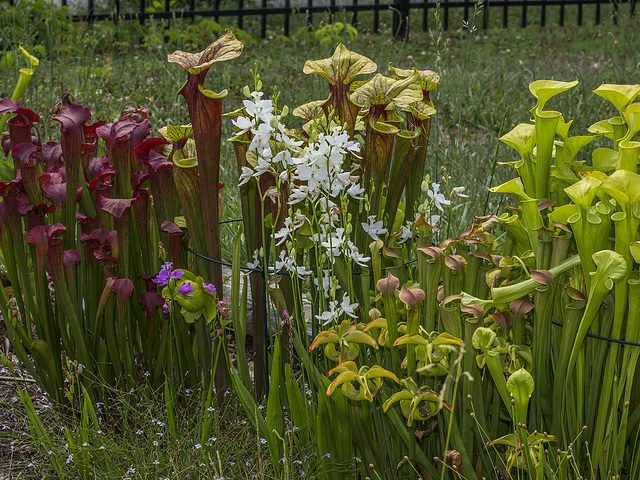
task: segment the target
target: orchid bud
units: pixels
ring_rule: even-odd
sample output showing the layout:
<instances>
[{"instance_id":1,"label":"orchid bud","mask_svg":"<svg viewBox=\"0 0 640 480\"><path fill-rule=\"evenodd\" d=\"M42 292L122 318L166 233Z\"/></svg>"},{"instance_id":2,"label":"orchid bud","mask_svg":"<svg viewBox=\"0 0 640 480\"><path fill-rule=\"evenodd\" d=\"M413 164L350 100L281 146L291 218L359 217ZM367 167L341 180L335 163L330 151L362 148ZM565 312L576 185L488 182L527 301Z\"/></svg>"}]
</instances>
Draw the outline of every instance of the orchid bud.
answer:
<instances>
[{"instance_id":1,"label":"orchid bud","mask_svg":"<svg viewBox=\"0 0 640 480\"><path fill-rule=\"evenodd\" d=\"M242 91L244 96L248 98L251 98L251 91L249 87L247 86L245 86Z\"/></svg>"},{"instance_id":2,"label":"orchid bud","mask_svg":"<svg viewBox=\"0 0 640 480\"><path fill-rule=\"evenodd\" d=\"M282 118L286 117L289 113L289 107L285 105L282 110L281 114L281 118Z\"/></svg>"},{"instance_id":3,"label":"orchid bud","mask_svg":"<svg viewBox=\"0 0 640 480\"><path fill-rule=\"evenodd\" d=\"M269 124L273 129L277 129L278 125L278 118L275 116L271 117Z\"/></svg>"}]
</instances>

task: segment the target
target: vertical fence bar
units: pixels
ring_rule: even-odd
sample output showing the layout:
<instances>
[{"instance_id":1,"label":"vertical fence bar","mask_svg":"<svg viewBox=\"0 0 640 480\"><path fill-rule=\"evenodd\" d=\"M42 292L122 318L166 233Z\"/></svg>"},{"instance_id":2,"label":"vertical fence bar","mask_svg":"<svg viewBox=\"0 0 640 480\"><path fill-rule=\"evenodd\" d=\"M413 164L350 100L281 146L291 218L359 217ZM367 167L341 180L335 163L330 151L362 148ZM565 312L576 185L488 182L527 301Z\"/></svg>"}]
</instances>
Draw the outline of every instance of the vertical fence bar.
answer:
<instances>
[{"instance_id":1,"label":"vertical fence bar","mask_svg":"<svg viewBox=\"0 0 640 480\"><path fill-rule=\"evenodd\" d=\"M429 31L428 30L428 23L429 7L428 0L425 0L423 11L422 28L423 32Z\"/></svg>"},{"instance_id":2,"label":"vertical fence bar","mask_svg":"<svg viewBox=\"0 0 640 480\"><path fill-rule=\"evenodd\" d=\"M286 11L284 15L284 34L287 38L289 36L290 28L290 0L285 0L285 7Z\"/></svg>"},{"instance_id":3,"label":"vertical fence bar","mask_svg":"<svg viewBox=\"0 0 640 480\"><path fill-rule=\"evenodd\" d=\"M145 25L145 19L143 15L144 14L146 9L145 0L140 0L139 5L139 13L140 15L138 19L141 25ZM93 2L93 0L91 0L91 5Z\"/></svg>"},{"instance_id":4,"label":"vertical fence bar","mask_svg":"<svg viewBox=\"0 0 640 480\"><path fill-rule=\"evenodd\" d=\"M402 7L401 12L402 16L401 21L401 33L400 38L408 41L409 31L410 7L410 0L401 0L401 5Z\"/></svg>"},{"instance_id":5,"label":"vertical fence bar","mask_svg":"<svg viewBox=\"0 0 640 480\"><path fill-rule=\"evenodd\" d=\"M613 1L614 12L613 17L613 21L614 25L617 25L618 23L618 16L619 12L618 3L617 1Z\"/></svg>"},{"instance_id":6,"label":"vertical fence bar","mask_svg":"<svg viewBox=\"0 0 640 480\"><path fill-rule=\"evenodd\" d=\"M407 35L408 31L409 7L409 0L394 0L394 14L393 21L392 34L395 38L400 39L405 39Z\"/></svg>"},{"instance_id":7,"label":"vertical fence bar","mask_svg":"<svg viewBox=\"0 0 640 480\"><path fill-rule=\"evenodd\" d=\"M504 28L508 28L508 6L509 8L508 0L504 0L503 13L503 18L502 27Z\"/></svg>"},{"instance_id":8,"label":"vertical fence bar","mask_svg":"<svg viewBox=\"0 0 640 480\"><path fill-rule=\"evenodd\" d=\"M238 28L241 29L243 28L243 17L242 13L239 13L237 21L238 21ZM242 12L244 4L244 0L238 0L238 8L239 12L241 12Z\"/></svg>"},{"instance_id":9,"label":"vertical fence bar","mask_svg":"<svg viewBox=\"0 0 640 480\"><path fill-rule=\"evenodd\" d=\"M195 11L195 0L190 0L190 11Z\"/></svg>"},{"instance_id":10,"label":"vertical fence bar","mask_svg":"<svg viewBox=\"0 0 640 480\"><path fill-rule=\"evenodd\" d=\"M583 4L581 3L578 4L577 18L577 22L578 26L581 26L583 22Z\"/></svg>"},{"instance_id":11,"label":"vertical fence bar","mask_svg":"<svg viewBox=\"0 0 640 480\"><path fill-rule=\"evenodd\" d=\"M220 8L220 4L221 0L214 0L214 5L216 13L219 12ZM214 18L215 22L218 23L219 23L219 15L216 14Z\"/></svg>"},{"instance_id":12,"label":"vertical fence bar","mask_svg":"<svg viewBox=\"0 0 640 480\"><path fill-rule=\"evenodd\" d=\"M261 20L261 37L262 39L266 38L267 21L266 8L267 4L266 0L262 0L261 5L262 10L263 8L263 12Z\"/></svg>"},{"instance_id":13,"label":"vertical fence bar","mask_svg":"<svg viewBox=\"0 0 640 480\"><path fill-rule=\"evenodd\" d=\"M443 15L443 30L447 31L448 30L449 18L449 0L444 0Z\"/></svg>"},{"instance_id":14,"label":"vertical fence bar","mask_svg":"<svg viewBox=\"0 0 640 480\"><path fill-rule=\"evenodd\" d=\"M330 0L330 22L333 23L334 19L334 13L336 9L336 0Z\"/></svg>"},{"instance_id":15,"label":"vertical fence bar","mask_svg":"<svg viewBox=\"0 0 640 480\"><path fill-rule=\"evenodd\" d=\"M522 28L526 28L527 24L527 5L526 0L525 0L522 6L522 10L521 25Z\"/></svg>"},{"instance_id":16,"label":"vertical fence bar","mask_svg":"<svg viewBox=\"0 0 640 480\"><path fill-rule=\"evenodd\" d=\"M308 10L307 11L307 26L310 27L312 26L312 16L313 0L308 0L307 5Z\"/></svg>"},{"instance_id":17,"label":"vertical fence bar","mask_svg":"<svg viewBox=\"0 0 640 480\"><path fill-rule=\"evenodd\" d=\"M546 5L547 1L545 0L542 1L541 10L540 25L541 27L545 27L546 25Z\"/></svg>"},{"instance_id":18,"label":"vertical fence bar","mask_svg":"<svg viewBox=\"0 0 640 480\"><path fill-rule=\"evenodd\" d=\"M559 26L564 26L565 12L565 1L563 0L562 1L560 5L559 20Z\"/></svg>"},{"instance_id":19,"label":"vertical fence bar","mask_svg":"<svg viewBox=\"0 0 640 480\"><path fill-rule=\"evenodd\" d=\"M484 3L483 20L483 26L482 28L486 30L488 28L489 20L489 16L490 0L486 0Z\"/></svg>"},{"instance_id":20,"label":"vertical fence bar","mask_svg":"<svg viewBox=\"0 0 640 480\"><path fill-rule=\"evenodd\" d=\"M353 0L353 3L352 3L355 8L354 9L352 17L352 25L357 28L358 18L358 9L357 11L358 4L358 0Z\"/></svg>"},{"instance_id":21,"label":"vertical fence bar","mask_svg":"<svg viewBox=\"0 0 640 480\"><path fill-rule=\"evenodd\" d=\"M600 24L600 16L601 18L600 11L600 1L598 0L596 2L595 22L596 26Z\"/></svg>"},{"instance_id":22,"label":"vertical fence bar","mask_svg":"<svg viewBox=\"0 0 640 480\"><path fill-rule=\"evenodd\" d=\"M374 12L373 21L373 32L377 34L378 32L379 34L379 10L377 7L380 3L380 0L374 0L374 4L376 8Z\"/></svg>"},{"instance_id":23,"label":"vertical fence bar","mask_svg":"<svg viewBox=\"0 0 640 480\"><path fill-rule=\"evenodd\" d=\"M165 12L169 12L171 8L170 0L164 0L164 10ZM163 21L163 25L167 28L171 26L171 19L169 18ZM168 37L167 37L165 33L164 39L165 37L165 41L166 41Z\"/></svg>"},{"instance_id":24,"label":"vertical fence bar","mask_svg":"<svg viewBox=\"0 0 640 480\"><path fill-rule=\"evenodd\" d=\"M468 0L464 0L463 9L463 18L465 23L468 23L469 19L469 9L470 1Z\"/></svg>"},{"instance_id":25,"label":"vertical fence bar","mask_svg":"<svg viewBox=\"0 0 640 480\"><path fill-rule=\"evenodd\" d=\"M120 14L120 0L115 0L114 4L115 8L115 20L114 18L115 23L118 23L118 21Z\"/></svg>"}]
</instances>

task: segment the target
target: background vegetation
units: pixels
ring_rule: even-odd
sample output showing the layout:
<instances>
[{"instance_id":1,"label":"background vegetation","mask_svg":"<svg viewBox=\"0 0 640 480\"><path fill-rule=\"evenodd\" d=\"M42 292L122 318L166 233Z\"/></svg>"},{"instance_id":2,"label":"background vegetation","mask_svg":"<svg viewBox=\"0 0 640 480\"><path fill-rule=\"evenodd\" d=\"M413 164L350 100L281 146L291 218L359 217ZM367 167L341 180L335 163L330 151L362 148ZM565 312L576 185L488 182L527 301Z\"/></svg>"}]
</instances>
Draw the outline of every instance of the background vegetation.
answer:
<instances>
[{"instance_id":1,"label":"background vegetation","mask_svg":"<svg viewBox=\"0 0 640 480\"><path fill-rule=\"evenodd\" d=\"M266 92L276 87L282 93L278 104L294 106L324 96L323 80L301 74L305 59L330 57L338 41L376 61L382 71L390 61L399 68L435 69L443 79L433 98L438 114L434 117L430 151L432 179L440 178L443 169L473 194L462 210L454 212L457 226L467 226L473 214L499 212L501 197L490 198L486 188L503 182L512 175L505 168L494 170L496 162L514 160L513 152L498 146L498 138L518 123L529 120L528 110L534 105L526 87L535 79L580 80L580 84L553 104L569 119L577 119L572 132L585 132L591 120L613 116L612 107L589 93L602 83L635 83L640 66L638 20L622 19L618 25L585 25L581 27L480 30L479 15L465 25L457 18L458 28L451 31L412 32L410 43L392 41L388 31L376 36L367 32L365 17L356 35L329 29L301 30L289 39L272 32L267 41L256 38L249 22L238 36L245 42L245 53L235 61L214 66L208 77L210 89L228 88L230 95L225 101L225 112L240 106L242 86L252 83L249 70L257 60ZM199 51L222 27L211 20L173 20L167 30L162 22L132 23L72 24L64 11L46 9L36 2L10 17L3 8L0 18L0 37L4 50L0 57L0 99L11 95L17 64L23 60L18 52L19 42L42 62L21 103L38 112L47 112L58 101L63 90L71 92L79 102L91 106L95 118L115 120L127 102L149 107L153 128L189 122L186 108L174 93L184 79L181 69L166 62L167 55L175 50ZM229 413L237 422L223 425L225 431L215 433L230 439L234 448L219 452L228 468L255 460L255 451L263 445L243 420L240 411ZM118 418L128 411L137 412L131 421L146 432L167 422L155 414L153 402L141 394L141 398L114 399ZM231 146L224 144L221 168L222 181L226 182L224 218L239 217L235 160ZM153 466L147 465L153 445L145 433L145 441L132 441L125 446L134 453L117 464L117 470L154 476ZM165 445L161 461L174 462L176 475L188 474L187 468L205 463L199 451L182 459L176 452L186 451L186 445ZM115 428L109 446L112 457L126 457ZM38 127L46 139L59 125L43 118ZM180 436L193 443L188 432L196 428L188 421L199 421L193 417L180 423L186 429ZM257 470L235 467L233 478L249 478ZM69 437L60 435L54 451L62 458ZM57 420L51 416L44 426L53 430ZM44 455L35 462L42 467L46 463ZM299 461L307 456L302 445ZM271 473L267 466L260 473L267 476ZM238 452L252 451L246 459ZM230 123L223 136L231 136Z\"/></svg>"}]
</instances>

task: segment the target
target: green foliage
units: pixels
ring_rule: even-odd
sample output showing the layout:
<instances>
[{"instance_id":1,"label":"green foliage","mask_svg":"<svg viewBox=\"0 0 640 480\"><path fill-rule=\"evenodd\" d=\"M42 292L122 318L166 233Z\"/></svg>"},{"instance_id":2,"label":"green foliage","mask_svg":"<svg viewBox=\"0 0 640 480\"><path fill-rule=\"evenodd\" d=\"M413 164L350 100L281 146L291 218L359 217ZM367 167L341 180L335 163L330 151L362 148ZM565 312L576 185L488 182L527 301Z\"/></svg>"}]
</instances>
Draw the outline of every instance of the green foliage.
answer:
<instances>
[{"instance_id":1,"label":"green foliage","mask_svg":"<svg viewBox=\"0 0 640 480\"><path fill-rule=\"evenodd\" d=\"M336 22L325 25L314 32L315 37L323 43L334 45L346 40L351 41L357 37L358 33L357 29L353 25L340 22Z\"/></svg>"},{"instance_id":2,"label":"green foliage","mask_svg":"<svg viewBox=\"0 0 640 480\"><path fill-rule=\"evenodd\" d=\"M456 84L453 60L440 71L447 82L429 94L439 79L433 71L391 67L391 76L380 75L373 62L340 46L336 56L306 63L304 71L328 82L329 95L318 93L320 83L301 93L299 81L268 97L260 91L275 70L266 58L263 79L254 68L255 93L246 88L244 110L234 112L236 166L230 165L231 147L223 146L218 168L246 182L240 186L244 225L235 245L231 316L236 335L245 337L248 289L252 289L254 338L269 337L271 351L257 342L254 392L241 340L236 372L221 341L209 352L210 332L199 318L216 316L199 304L211 266L174 248L181 239L160 230L158 215L188 230L189 247L210 255L198 201L197 144L187 135L153 151L173 161L171 183L182 203L183 219L156 194L153 199L152 231L111 214L89 194L84 196L78 211L99 213L103 224L126 234L112 241L122 260L116 276L133 281L136 294L144 289L129 273L158 271L156 244L160 237L177 269L193 271L165 291L176 302L169 318L154 310L153 330L145 330L143 309L127 298L126 281L116 285L87 271L86 258L65 277L55 277L56 309L51 313L45 270L33 251L23 255L32 263L22 263L17 231L5 232L3 249L17 302L8 315L14 347L24 361L33 353L38 381L58 391L67 359L54 349L61 341L69 357L88 361L86 376L98 373L128 387L140 382L134 367L142 359L152 359L154 388L163 388L169 436L179 436L182 389L213 373L211 366L227 358L232 381L249 421L267 442L277 476L295 475L291 453L296 441L289 431L298 426L300 438L318 443L318 475L338 479L346 469L361 477L379 475L386 478L493 475L494 467L503 474L554 478L552 470L569 479L596 469L598 479L618 472L622 463L634 476L637 432L636 353L628 347L589 339L587 331L638 342L637 201L637 86L604 85L595 92L610 103L608 119L593 125L589 135L569 136L571 123L547 104L592 109L593 102L578 102L581 84L548 81L531 85L539 104L533 110L533 123L522 123L501 139L517 151L510 165L519 177L492 190L514 195L510 213L475 218L468 229L447 239L477 209L479 195L463 201L459 164L464 159L493 158L481 141L461 142L463 130L476 122L494 129L519 117L492 106L527 102L511 88L533 78L514 67L496 72L499 88L475 80L474 70ZM102 24L94 29L108 41L93 39L91 55L104 55L99 62L68 69L90 83L121 92L126 69L114 57L146 33L144 28L128 38L118 25ZM306 153L332 149L341 175L330 182L348 182L355 196L329 188L298 203L289 203L292 194L313 175L299 168ZM154 75L148 87L137 79L130 87L154 101L153 111L184 123L187 117L163 98L182 81L169 75ZM244 80L231 69L211 67L238 106ZM195 26L193 39L176 28L166 37L179 48L199 40L196 32L218 32L219 25L209 22ZM266 274L250 273L241 286L240 268L244 250ZM267 99L274 112L246 127L250 109ZM91 386L82 384L86 391L79 439L91 424ZM66 318L69 327L60 333L49 331L41 317ZM413 66L404 47L385 47L393 61ZM288 126L286 102L297 104L322 97L293 111L305 118ZM135 52L165 50L163 34ZM487 99L470 103L458 116L452 102L471 97ZM45 216L48 226L71 216L60 209ZM97 148L115 163L117 155L104 139ZM90 350L113 352L95 362L108 370L92 365ZM586 110L579 110L573 129L586 128ZM451 135L426 149L428 134ZM193 299L175 290L193 281ZM203 95L216 102L223 96L201 87ZM410 160L428 167L419 173L404 164ZM480 191L491 179L481 178L468 193ZM259 407L266 384L270 389L265 411ZM92 278L99 278L94 294L84 295ZM38 338L31 338L25 319L34 323ZM88 346L81 341L82 326L90 332ZM590 450L575 442L580 434L589 441ZM106 325L115 326L102 337L94 334ZM199 405L210 406L217 387ZM221 313L212 324L222 327L227 320ZM65 441L76 449L79 440L68 436ZM314 51L308 58L325 57L326 52ZM207 420L196 437L206 437ZM154 60L140 61L140 71ZM19 233L26 239L26 219ZM260 138L259 129L274 131Z\"/></svg>"},{"instance_id":3,"label":"green foliage","mask_svg":"<svg viewBox=\"0 0 640 480\"><path fill-rule=\"evenodd\" d=\"M28 434L11 437L18 448L30 449L33 453L26 464L15 463L15 467L23 469L25 474L48 478L91 478L97 476L104 478L171 478L176 475L198 478L253 478L274 478L274 466L269 462L268 445L262 442L238 405L235 395L228 394L212 405L207 402L207 395L199 389L181 391L174 404L161 389L154 389L145 381L135 390L125 392L105 386L109 392L104 402L93 403L88 393L80 387L80 378L84 373L75 365L71 364L67 374L67 401L61 406L46 396L37 404L32 402L26 389L18 384L17 388L24 405L30 429ZM298 441L298 435L289 433L292 449L286 457L292 473L304 470L308 476L313 477L317 462L309 445Z\"/></svg>"}]
</instances>

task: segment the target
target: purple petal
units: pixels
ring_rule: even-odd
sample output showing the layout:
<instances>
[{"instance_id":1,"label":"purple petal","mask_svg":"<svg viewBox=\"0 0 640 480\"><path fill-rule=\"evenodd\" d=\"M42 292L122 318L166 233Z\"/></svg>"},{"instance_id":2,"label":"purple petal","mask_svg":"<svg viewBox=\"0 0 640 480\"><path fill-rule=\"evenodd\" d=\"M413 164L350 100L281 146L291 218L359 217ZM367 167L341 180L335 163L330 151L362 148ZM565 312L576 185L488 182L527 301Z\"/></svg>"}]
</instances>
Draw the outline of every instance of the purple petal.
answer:
<instances>
[{"instance_id":1,"label":"purple petal","mask_svg":"<svg viewBox=\"0 0 640 480\"><path fill-rule=\"evenodd\" d=\"M195 290L195 288L191 283L187 281L182 284L178 289L179 293L181 293L184 297L191 298L195 296L193 295L188 295L188 293L190 293Z\"/></svg>"}]
</instances>

